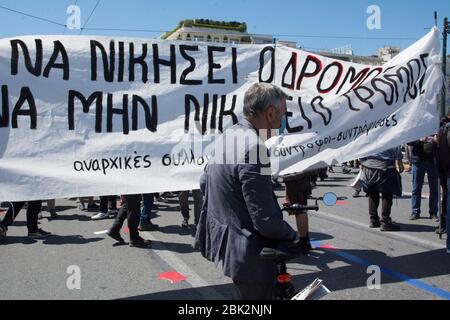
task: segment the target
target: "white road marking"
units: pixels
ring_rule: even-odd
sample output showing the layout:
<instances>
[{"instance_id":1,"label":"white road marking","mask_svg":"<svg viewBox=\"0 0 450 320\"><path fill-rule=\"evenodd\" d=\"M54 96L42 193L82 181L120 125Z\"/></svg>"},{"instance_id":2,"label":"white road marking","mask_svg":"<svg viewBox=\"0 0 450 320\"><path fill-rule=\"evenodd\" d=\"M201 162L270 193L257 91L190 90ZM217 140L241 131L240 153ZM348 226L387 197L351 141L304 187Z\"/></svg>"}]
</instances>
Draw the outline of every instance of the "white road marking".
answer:
<instances>
[{"instance_id":1,"label":"white road marking","mask_svg":"<svg viewBox=\"0 0 450 320\"><path fill-rule=\"evenodd\" d=\"M421 198L424 199L429 199L429 195L427 194L422 193ZM410 192L403 192L402 195L405 196L412 196L412 193Z\"/></svg>"},{"instance_id":2,"label":"white road marking","mask_svg":"<svg viewBox=\"0 0 450 320\"><path fill-rule=\"evenodd\" d=\"M94 232L95 235L100 235L105 234L109 231L108 230L104 230L102 231Z\"/></svg>"}]
</instances>

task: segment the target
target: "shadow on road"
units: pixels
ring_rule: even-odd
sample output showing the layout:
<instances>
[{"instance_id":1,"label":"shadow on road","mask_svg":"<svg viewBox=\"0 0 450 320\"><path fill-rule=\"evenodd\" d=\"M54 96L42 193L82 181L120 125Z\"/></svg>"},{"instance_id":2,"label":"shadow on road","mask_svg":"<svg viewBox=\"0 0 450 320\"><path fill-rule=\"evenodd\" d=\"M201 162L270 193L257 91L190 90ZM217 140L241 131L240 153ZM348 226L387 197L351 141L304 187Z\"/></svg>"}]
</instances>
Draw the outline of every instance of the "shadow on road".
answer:
<instances>
[{"instance_id":1,"label":"shadow on road","mask_svg":"<svg viewBox=\"0 0 450 320\"><path fill-rule=\"evenodd\" d=\"M97 242L102 240L105 238L85 238L82 236L77 235L67 236L51 235L50 237L42 239L31 239L26 236L22 237L14 236L8 236L5 242L0 242L0 245L4 245L23 244L27 245L34 244L40 241L46 245L58 245L73 244L80 245L87 244L93 242Z\"/></svg>"},{"instance_id":2,"label":"shadow on road","mask_svg":"<svg viewBox=\"0 0 450 320\"><path fill-rule=\"evenodd\" d=\"M180 243L176 243L157 241L152 241L150 247L151 249L155 249L157 250L173 252L178 253L191 253L195 251L192 245L193 244Z\"/></svg>"},{"instance_id":3,"label":"shadow on road","mask_svg":"<svg viewBox=\"0 0 450 320\"><path fill-rule=\"evenodd\" d=\"M233 295L233 284L225 284L223 285L217 285L205 287L183 289L160 292L151 293L142 295L129 297L118 299L119 300L206 300L204 299L213 300L219 300L220 298L211 297L211 291L217 292L226 299L232 299Z\"/></svg>"},{"instance_id":4,"label":"shadow on road","mask_svg":"<svg viewBox=\"0 0 450 320\"><path fill-rule=\"evenodd\" d=\"M59 245L72 244L81 245L104 240L104 238L84 238L83 236L79 235L62 236L56 235L52 235L44 240L42 244L49 245Z\"/></svg>"},{"instance_id":5,"label":"shadow on road","mask_svg":"<svg viewBox=\"0 0 450 320\"><path fill-rule=\"evenodd\" d=\"M86 214L79 215L81 214L63 215L59 214L57 218L45 217L43 218L47 218L50 221L75 221L75 220L84 222L87 221L92 221L91 216L85 215Z\"/></svg>"},{"instance_id":6,"label":"shadow on road","mask_svg":"<svg viewBox=\"0 0 450 320\"><path fill-rule=\"evenodd\" d=\"M304 288L316 278L324 279L324 285L332 291L337 291L355 288L366 288L369 275L366 268L370 265L375 265L382 268L381 281L381 285L386 284L405 282L411 279L418 280L439 276L444 276L450 274L450 256L445 254L444 250L435 250L396 257L391 257L380 251L372 250L344 250L320 249L312 250L311 256L299 258L290 262L288 268L298 269L299 266L310 265L321 270L317 272L312 272L302 275L297 275L293 277L295 285L299 288ZM331 269L327 265L336 261L340 261L350 264L345 266Z\"/></svg>"}]
</instances>

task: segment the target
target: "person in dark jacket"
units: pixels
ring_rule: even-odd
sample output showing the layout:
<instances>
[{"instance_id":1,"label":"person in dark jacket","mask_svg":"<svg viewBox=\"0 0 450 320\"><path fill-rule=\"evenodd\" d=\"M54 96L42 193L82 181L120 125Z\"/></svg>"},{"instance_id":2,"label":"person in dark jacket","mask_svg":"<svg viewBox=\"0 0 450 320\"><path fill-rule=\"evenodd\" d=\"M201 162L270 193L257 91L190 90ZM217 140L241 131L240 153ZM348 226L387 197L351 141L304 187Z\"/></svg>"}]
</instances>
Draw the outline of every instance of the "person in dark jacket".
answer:
<instances>
[{"instance_id":1,"label":"person in dark jacket","mask_svg":"<svg viewBox=\"0 0 450 320\"><path fill-rule=\"evenodd\" d=\"M215 153L209 163L201 181L201 188L205 196L196 235L195 246L203 256L217 265L221 264L224 274L233 280L235 291L235 298L241 300L267 300L272 298L276 274L276 263L259 258L264 247L284 241L291 243L298 240L298 233L285 221L273 190L271 181L270 158L264 140L271 137L271 130L280 128L286 112L286 95L278 88L268 83L257 83L250 87L244 97L244 119L226 131L216 142Z\"/></svg>"},{"instance_id":2,"label":"person in dark jacket","mask_svg":"<svg viewBox=\"0 0 450 320\"><path fill-rule=\"evenodd\" d=\"M438 220L438 189L439 185L438 178L437 155L437 144L435 136L430 136L414 142L408 143L411 147L411 160L413 178L412 183L412 194L411 201L412 211L410 216L410 220L416 220L420 218L421 210L422 187L423 187L425 173L427 176L430 190L429 205L429 213L430 219Z\"/></svg>"},{"instance_id":3,"label":"person in dark jacket","mask_svg":"<svg viewBox=\"0 0 450 320\"><path fill-rule=\"evenodd\" d=\"M394 195L401 196L402 192L401 177L396 168L397 163L400 173L404 171L404 167L402 161L402 156L400 147L398 147L378 153L366 158L361 159L361 181L364 191L368 194L370 222L370 228L376 228L380 227L380 231L397 231L401 229L397 224L393 223L390 216ZM378 215L378 208L380 201L380 192L382 195L382 216L381 221Z\"/></svg>"},{"instance_id":4,"label":"person in dark jacket","mask_svg":"<svg viewBox=\"0 0 450 320\"><path fill-rule=\"evenodd\" d=\"M449 231L448 233L450 222L450 195L449 191L450 185L450 111L446 117L442 118L439 132L437 137L438 145L438 161L439 175L442 189L443 193L442 208L443 210L442 215L443 221L441 221L441 224L444 228L444 230L438 230L443 232L443 233L447 232L447 253L450 254L450 246Z\"/></svg>"}]
</instances>

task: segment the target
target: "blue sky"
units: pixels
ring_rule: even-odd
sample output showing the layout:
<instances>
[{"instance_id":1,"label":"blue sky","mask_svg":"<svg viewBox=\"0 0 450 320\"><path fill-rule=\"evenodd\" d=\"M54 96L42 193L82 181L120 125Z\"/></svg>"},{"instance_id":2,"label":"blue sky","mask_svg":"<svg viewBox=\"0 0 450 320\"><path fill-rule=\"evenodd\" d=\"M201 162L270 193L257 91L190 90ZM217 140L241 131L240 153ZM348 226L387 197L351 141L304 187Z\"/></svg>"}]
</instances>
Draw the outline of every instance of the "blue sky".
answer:
<instances>
[{"instance_id":1,"label":"blue sky","mask_svg":"<svg viewBox=\"0 0 450 320\"><path fill-rule=\"evenodd\" d=\"M275 35L278 39L296 41L301 47L317 49L331 49L351 45L355 54L364 55L376 54L376 49L385 45L391 45L405 48L427 33L429 28L434 25L433 12L437 10L439 15L438 25L441 27L444 15L450 17L450 0L368 0L343 0L339 1L325 0L308 1L298 0L259 1L255 0L131 0L124 1L111 0L102 0L90 19L87 27L96 28L142 29L149 30L172 30L181 19L206 18L218 20L247 22L248 32ZM6 7L65 24L68 16L65 11L69 5L77 2L81 9L82 26L85 23L98 0L0 0L0 6ZM0 38L22 35L43 34L79 34L80 31L64 30L64 27L0 9ZM161 32L126 32L112 31L84 30L83 34L126 36L152 38L159 36ZM381 30L368 30L366 22L369 16L366 12L369 5L378 5L381 10ZM284 35L319 36L317 37L289 37ZM345 37L367 37L372 39L354 39ZM402 38L400 39L373 39L374 38Z\"/></svg>"}]
</instances>

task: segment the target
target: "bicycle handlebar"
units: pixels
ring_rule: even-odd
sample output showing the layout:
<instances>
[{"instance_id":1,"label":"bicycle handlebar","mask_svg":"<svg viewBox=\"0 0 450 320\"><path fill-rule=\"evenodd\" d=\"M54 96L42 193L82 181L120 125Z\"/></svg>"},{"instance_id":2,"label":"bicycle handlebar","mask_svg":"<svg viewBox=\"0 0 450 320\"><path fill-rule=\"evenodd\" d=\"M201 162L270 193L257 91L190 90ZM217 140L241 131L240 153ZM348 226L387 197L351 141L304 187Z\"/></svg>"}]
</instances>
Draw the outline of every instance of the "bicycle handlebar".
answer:
<instances>
[{"instance_id":1,"label":"bicycle handlebar","mask_svg":"<svg viewBox=\"0 0 450 320\"><path fill-rule=\"evenodd\" d=\"M294 211L294 213L292 214L297 215L304 214L309 210L317 211L319 210L319 206L317 205L304 205L296 203L292 204L284 204L283 207L282 211Z\"/></svg>"}]
</instances>

